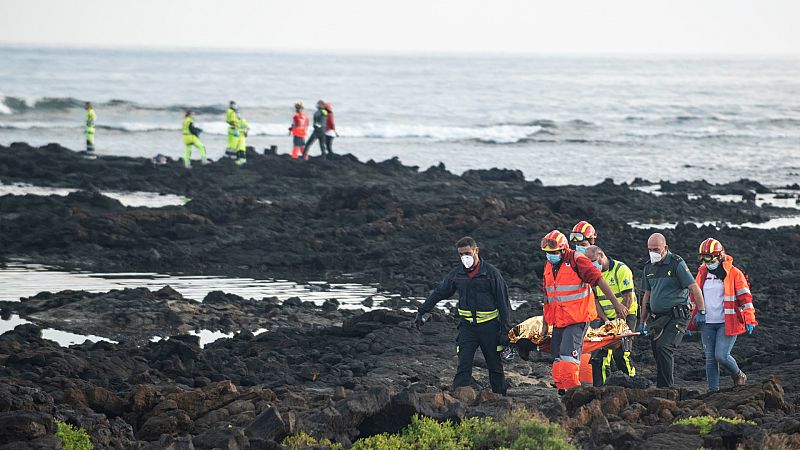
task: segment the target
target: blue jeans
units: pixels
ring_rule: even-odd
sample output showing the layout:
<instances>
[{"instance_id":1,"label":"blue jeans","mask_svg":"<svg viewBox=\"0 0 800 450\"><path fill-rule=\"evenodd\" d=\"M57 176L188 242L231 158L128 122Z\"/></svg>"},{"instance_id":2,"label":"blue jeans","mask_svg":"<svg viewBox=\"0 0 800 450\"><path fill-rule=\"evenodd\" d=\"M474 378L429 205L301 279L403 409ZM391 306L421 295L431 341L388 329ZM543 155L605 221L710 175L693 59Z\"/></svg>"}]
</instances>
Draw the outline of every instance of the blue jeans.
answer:
<instances>
[{"instance_id":1,"label":"blue jeans","mask_svg":"<svg viewBox=\"0 0 800 450\"><path fill-rule=\"evenodd\" d=\"M706 363L706 371L709 388L712 391L718 391L720 380L720 365L729 371L731 375L738 375L740 371L736 361L730 354L736 340L737 336L730 336L726 335L724 323L702 324L701 335L704 350Z\"/></svg>"}]
</instances>

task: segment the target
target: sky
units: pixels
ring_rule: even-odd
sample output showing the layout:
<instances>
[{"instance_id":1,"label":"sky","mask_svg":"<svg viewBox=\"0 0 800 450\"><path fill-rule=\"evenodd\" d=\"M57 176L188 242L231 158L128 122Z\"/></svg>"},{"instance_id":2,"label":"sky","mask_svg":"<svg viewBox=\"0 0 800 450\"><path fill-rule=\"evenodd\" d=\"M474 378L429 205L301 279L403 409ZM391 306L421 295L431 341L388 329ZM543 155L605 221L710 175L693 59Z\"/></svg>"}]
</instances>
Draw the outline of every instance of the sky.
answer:
<instances>
[{"instance_id":1,"label":"sky","mask_svg":"<svg viewBox=\"0 0 800 450\"><path fill-rule=\"evenodd\" d=\"M216 1L152 0L0 0L0 45L61 47L192 48L292 51L350 52L583 54L697 54L800 55L800 0L467 0L261 0Z\"/></svg>"}]
</instances>

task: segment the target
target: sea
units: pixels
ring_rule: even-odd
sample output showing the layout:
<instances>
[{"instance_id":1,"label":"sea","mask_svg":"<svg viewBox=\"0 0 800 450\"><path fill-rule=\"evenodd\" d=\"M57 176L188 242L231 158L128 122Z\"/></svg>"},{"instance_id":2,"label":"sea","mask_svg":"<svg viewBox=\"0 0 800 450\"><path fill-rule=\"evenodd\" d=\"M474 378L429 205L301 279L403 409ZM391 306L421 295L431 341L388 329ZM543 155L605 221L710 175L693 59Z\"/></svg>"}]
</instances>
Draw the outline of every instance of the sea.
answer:
<instances>
[{"instance_id":1,"label":"sea","mask_svg":"<svg viewBox=\"0 0 800 450\"><path fill-rule=\"evenodd\" d=\"M311 114L318 99L332 103L339 136L334 142L334 153L350 153L363 161L396 158L421 170L442 163L453 173L496 167L519 170L530 180L538 179L547 185L595 184L612 177L616 182L703 179L717 183L749 178L774 187L800 182L800 57L441 55L256 52L191 50L73 49L0 47L0 145L23 141L37 146L54 142L75 150L83 150L83 101L93 101L97 115L96 145L98 154L150 157L160 153L178 159L183 153L181 125L185 109L195 110L209 156L215 160L224 154L226 127L223 116L229 100L236 100L252 128L247 143L260 151L275 145L279 154L292 151L288 129L296 101L303 100ZM310 155L320 155L316 145Z\"/></svg>"}]
</instances>

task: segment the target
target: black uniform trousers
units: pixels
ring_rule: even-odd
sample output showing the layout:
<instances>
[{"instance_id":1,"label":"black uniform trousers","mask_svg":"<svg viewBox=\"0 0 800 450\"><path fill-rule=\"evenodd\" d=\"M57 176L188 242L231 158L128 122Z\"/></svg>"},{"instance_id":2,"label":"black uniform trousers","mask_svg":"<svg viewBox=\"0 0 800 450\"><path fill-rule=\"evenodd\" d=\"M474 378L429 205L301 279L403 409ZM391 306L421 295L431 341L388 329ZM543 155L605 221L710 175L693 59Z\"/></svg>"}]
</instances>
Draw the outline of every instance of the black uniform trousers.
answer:
<instances>
[{"instance_id":1,"label":"black uniform trousers","mask_svg":"<svg viewBox=\"0 0 800 450\"><path fill-rule=\"evenodd\" d=\"M506 386L500 351L498 351L500 327L499 320L495 319L480 324L476 324L463 319L459 322L457 341L458 366L453 383L453 388L470 385L472 380L472 369L475 352L480 347L488 368L491 387L493 392L504 395L506 391Z\"/></svg>"}]
</instances>

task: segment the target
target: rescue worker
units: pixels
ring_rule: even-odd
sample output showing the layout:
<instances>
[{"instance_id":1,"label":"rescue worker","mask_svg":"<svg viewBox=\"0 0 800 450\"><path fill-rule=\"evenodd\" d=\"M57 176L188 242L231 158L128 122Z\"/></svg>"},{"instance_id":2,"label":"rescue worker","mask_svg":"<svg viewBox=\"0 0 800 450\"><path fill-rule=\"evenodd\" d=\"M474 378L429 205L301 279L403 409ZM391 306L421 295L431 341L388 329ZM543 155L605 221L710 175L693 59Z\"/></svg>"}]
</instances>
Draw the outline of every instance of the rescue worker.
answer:
<instances>
[{"instance_id":1,"label":"rescue worker","mask_svg":"<svg viewBox=\"0 0 800 450\"><path fill-rule=\"evenodd\" d=\"M293 118L292 124L289 129L291 134L293 137L293 149L291 155L292 159L297 159L303 154L305 145L305 139L310 120L304 111L304 106L301 100L294 104L296 112Z\"/></svg>"},{"instance_id":2,"label":"rescue worker","mask_svg":"<svg viewBox=\"0 0 800 450\"><path fill-rule=\"evenodd\" d=\"M656 363L656 387L672 387L674 383L674 353L686 333L690 316L689 303L689 292L693 296L699 312L704 318L706 313L703 295L683 259L669 251L665 237L660 233L653 233L647 241L650 262L644 266L642 284L644 291L640 313L640 330L644 336L650 336L652 349Z\"/></svg>"},{"instance_id":3,"label":"rescue worker","mask_svg":"<svg viewBox=\"0 0 800 450\"><path fill-rule=\"evenodd\" d=\"M226 122L228 125L228 130L225 154L228 158L236 159L237 153L236 149L238 144L238 140L240 133L238 126L238 122L237 113L239 109L237 104L234 100L230 100L229 108L226 111Z\"/></svg>"},{"instance_id":4,"label":"rescue worker","mask_svg":"<svg viewBox=\"0 0 800 450\"><path fill-rule=\"evenodd\" d=\"M236 164L240 166L246 164L246 139L249 132L249 124L237 108L236 121L239 135L236 141Z\"/></svg>"},{"instance_id":5,"label":"rescue worker","mask_svg":"<svg viewBox=\"0 0 800 450\"><path fill-rule=\"evenodd\" d=\"M614 293L617 300L628 309L624 320L631 331L636 330L638 305L634 289L633 275L631 269L623 262L609 258L599 246L591 245L586 250L585 255L601 271L603 278L608 284ZM591 360L593 385L598 386L604 386L607 376L607 372L613 360L619 370L631 377L635 376L635 368L631 360L632 340L631 336L622 339L620 349L602 349L595 351ZM618 317L617 312L612 303L600 290L596 288L596 296L599 303L608 318L613 320Z\"/></svg>"},{"instance_id":6,"label":"rescue worker","mask_svg":"<svg viewBox=\"0 0 800 450\"><path fill-rule=\"evenodd\" d=\"M339 136L335 126L334 117L333 111L331 103L325 103L325 109L327 112L327 116L326 123L324 128L325 138L325 146L327 150L328 154L328 158L331 158L333 154L332 147L332 143L334 138Z\"/></svg>"},{"instance_id":7,"label":"rescue worker","mask_svg":"<svg viewBox=\"0 0 800 450\"><path fill-rule=\"evenodd\" d=\"M745 385L747 377L739 368L736 361L730 354L738 335L746 332L751 335L758 324L755 318L755 311L747 278L741 270L733 265L733 258L727 254L721 243L717 239L709 238L701 243L698 250L698 258L701 263L695 280L703 294L705 305L705 315L698 306L693 311L688 330L700 330L705 355L707 380L710 391L718 391L720 387L720 365L727 370L736 386Z\"/></svg>"},{"instance_id":8,"label":"rescue worker","mask_svg":"<svg viewBox=\"0 0 800 450\"><path fill-rule=\"evenodd\" d=\"M206 158L206 151L204 146L199 139L199 135L203 130L195 126L194 121L194 112L190 110L186 110L182 128L183 140L185 147L184 158L184 165L186 169L191 169L191 154L193 146L197 148L203 165L209 162Z\"/></svg>"},{"instance_id":9,"label":"rescue worker","mask_svg":"<svg viewBox=\"0 0 800 450\"><path fill-rule=\"evenodd\" d=\"M317 110L313 116L313 128L311 136L304 146L303 156L306 161L309 157L308 152L309 147L313 144L315 140L318 140L322 156L326 156L325 139L325 133L324 131L327 120L327 111L325 108L325 103L322 99L317 102Z\"/></svg>"},{"instance_id":10,"label":"rescue worker","mask_svg":"<svg viewBox=\"0 0 800 450\"><path fill-rule=\"evenodd\" d=\"M488 369L492 392L505 395L506 385L501 359L502 343L507 337L510 326L510 305L507 286L500 272L492 265L480 258L478 245L472 237L467 236L457 240L456 247L461 264L449 272L418 309L415 321L417 329L424 324L424 315L432 310L439 301L450 297L457 291L459 295L458 306L459 320L456 352L458 356L458 365L453 382L453 388L471 385L474 353L480 347Z\"/></svg>"},{"instance_id":11,"label":"rescue worker","mask_svg":"<svg viewBox=\"0 0 800 450\"><path fill-rule=\"evenodd\" d=\"M591 245L594 245L596 241L597 235L595 228L587 221L579 221L572 229L570 236L570 241L574 243L576 252L585 253L586 249Z\"/></svg>"},{"instance_id":12,"label":"rescue worker","mask_svg":"<svg viewBox=\"0 0 800 450\"><path fill-rule=\"evenodd\" d=\"M97 118L96 114L91 103L87 101L85 104L85 108L86 112L85 117L85 127L86 149L87 152L92 152L96 149L94 148L95 136L95 125Z\"/></svg>"},{"instance_id":13,"label":"rescue worker","mask_svg":"<svg viewBox=\"0 0 800 450\"><path fill-rule=\"evenodd\" d=\"M549 325L553 325L551 344L551 352L554 359L552 374L558 393L562 396L568 389L580 386L579 372L584 337L590 322L598 317L607 322L608 318L594 296L592 288L597 286L611 302L619 315L626 315L628 309L617 300L613 291L604 279L600 271L585 255L570 249L566 237L559 230L553 230L541 240L541 250L546 252L547 261L544 268L543 285L545 296L543 321L541 335L546 337Z\"/></svg>"}]
</instances>

